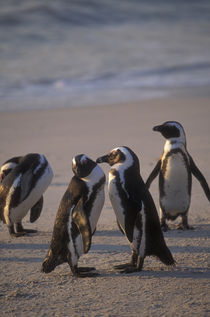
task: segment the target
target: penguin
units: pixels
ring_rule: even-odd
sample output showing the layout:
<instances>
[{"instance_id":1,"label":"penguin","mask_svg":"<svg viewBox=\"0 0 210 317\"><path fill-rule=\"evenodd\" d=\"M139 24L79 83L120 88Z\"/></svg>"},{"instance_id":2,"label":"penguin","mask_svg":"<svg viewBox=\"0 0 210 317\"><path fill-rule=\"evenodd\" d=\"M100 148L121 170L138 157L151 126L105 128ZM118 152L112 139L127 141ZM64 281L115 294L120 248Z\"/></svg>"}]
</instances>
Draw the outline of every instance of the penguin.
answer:
<instances>
[{"instance_id":1,"label":"penguin","mask_svg":"<svg viewBox=\"0 0 210 317\"><path fill-rule=\"evenodd\" d=\"M168 121L160 125L153 127L153 130L161 133L166 140L163 153L147 180L146 183L148 189L155 177L159 174L159 194L160 216L161 227L163 231L167 231L169 228L165 220L174 220L179 216L181 217L181 221L177 227L179 229L194 229L188 223L188 213L191 199L192 173L200 183L205 193L208 200L210 201L210 190L206 180L188 152L186 144L186 137L184 129L180 123L175 121Z\"/></svg>"},{"instance_id":2,"label":"penguin","mask_svg":"<svg viewBox=\"0 0 210 317\"><path fill-rule=\"evenodd\" d=\"M0 168L0 183L2 182L6 175L7 176L11 171L11 170L15 168L19 163L22 157L20 156L16 157L13 157L8 160L2 164L2 166Z\"/></svg>"},{"instance_id":3,"label":"penguin","mask_svg":"<svg viewBox=\"0 0 210 317\"><path fill-rule=\"evenodd\" d=\"M27 233L31 233L38 232L35 230L22 228L22 220L30 209L30 222L33 223L38 219L41 213L43 205L43 194L49 185L53 177L53 173L52 169L44 155L35 153L31 153L24 156L15 157L8 160L1 166L0 201L0 219L7 225L9 233L12 237L19 237L24 235Z\"/></svg>"},{"instance_id":4,"label":"penguin","mask_svg":"<svg viewBox=\"0 0 210 317\"><path fill-rule=\"evenodd\" d=\"M111 167L109 173L108 190L111 203L117 218L117 222L121 229L128 239L132 251L130 263L114 266L122 273L130 273L140 271L142 270L145 257L151 255L155 256L166 265L174 265L175 261L169 249L166 245L160 225L158 214L153 200L140 174L140 166L138 157L131 149L125 146L121 146L114 149L104 156L100 157L95 161L98 163L108 163Z\"/></svg>"},{"instance_id":5,"label":"penguin","mask_svg":"<svg viewBox=\"0 0 210 317\"><path fill-rule=\"evenodd\" d=\"M69 264L72 274L77 277L98 276L97 272L90 272L96 269L93 267L78 267L78 261L82 254L84 254L88 252L91 246L91 240L96 228L96 226L104 204L105 194L104 195L105 175L101 168L90 158L84 154L78 154L72 160L72 170L74 174L70 182L68 187L61 200L56 217L54 225L50 247L42 264L41 272L48 273L54 270L56 266L66 262Z\"/></svg>"}]
</instances>

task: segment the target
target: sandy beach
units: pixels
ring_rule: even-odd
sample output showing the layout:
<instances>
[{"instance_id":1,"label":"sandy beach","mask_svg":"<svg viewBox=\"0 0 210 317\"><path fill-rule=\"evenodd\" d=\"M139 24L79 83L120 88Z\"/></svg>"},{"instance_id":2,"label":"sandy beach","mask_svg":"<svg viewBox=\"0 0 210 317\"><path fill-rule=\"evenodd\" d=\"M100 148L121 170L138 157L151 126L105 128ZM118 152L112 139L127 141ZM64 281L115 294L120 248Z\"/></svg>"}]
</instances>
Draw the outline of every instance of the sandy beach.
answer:
<instances>
[{"instance_id":1,"label":"sandy beach","mask_svg":"<svg viewBox=\"0 0 210 317\"><path fill-rule=\"evenodd\" d=\"M163 150L164 140L162 136L152 131L153 126L168 120L176 120L182 124L186 133L188 150L210 185L210 172L209 168L210 156L209 138L210 134L210 100L201 97L192 99L181 97L160 99L140 101L135 103L104 106L81 107L68 109L38 110L0 113L0 164L12 156L22 155L32 152L44 153L54 170L54 179L44 195L44 207L41 215L37 222L29 224L29 214L24 218L23 225L28 228L37 229L38 233L18 238L11 238L5 225L0 222L0 263L1 267L0 284L0 294L1 316L99 316L113 317L138 316L210 316L210 216L209 203L198 181L193 178L191 207L189 213L189 223L195 230L180 231L173 228L163 235L177 263L175 268L166 267L155 258L147 257L142 272L125 275L115 271L112 266L129 261L130 249L126 239L117 228L115 217L107 193L107 184L105 202L92 243L89 253L80 258L79 264L95 266L100 277L80 279L73 277L67 264L60 265L50 274L40 273L41 264L47 252L51 238L53 225L60 201L72 176L71 161L74 155L84 153L95 159L117 146L124 145L128 146L139 156L142 178L146 180ZM150 190L158 210L158 183L155 179ZM104 163L102 167L107 177L109 168Z\"/></svg>"}]
</instances>

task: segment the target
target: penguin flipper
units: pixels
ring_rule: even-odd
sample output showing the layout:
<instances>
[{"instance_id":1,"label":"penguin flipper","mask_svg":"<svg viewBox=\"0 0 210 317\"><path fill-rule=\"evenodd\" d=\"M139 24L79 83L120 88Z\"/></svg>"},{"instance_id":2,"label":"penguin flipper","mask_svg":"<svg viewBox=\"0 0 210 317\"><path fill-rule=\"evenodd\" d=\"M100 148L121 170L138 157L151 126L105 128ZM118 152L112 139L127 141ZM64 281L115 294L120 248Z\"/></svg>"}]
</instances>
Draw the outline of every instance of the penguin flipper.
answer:
<instances>
[{"instance_id":1,"label":"penguin flipper","mask_svg":"<svg viewBox=\"0 0 210 317\"><path fill-rule=\"evenodd\" d=\"M150 174L145 184L147 188L149 188L153 180L155 179L159 172L161 167L161 158L157 163L156 165Z\"/></svg>"},{"instance_id":2,"label":"penguin flipper","mask_svg":"<svg viewBox=\"0 0 210 317\"><path fill-rule=\"evenodd\" d=\"M190 165L192 174L195 176L200 183L205 193L208 200L210 201L210 190L207 182L205 178L199 169L194 162L191 156L189 154L190 160Z\"/></svg>"},{"instance_id":3,"label":"penguin flipper","mask_svg":"<svg viewBox=\"0 0 210 317\"><path fill-rule=\"evenodd\" d=\"M91 243L91 236L92 238L90 223L88 218L85 213L84 208L84 204L82 199L80 199L72 211L72 219L73 221L76 225L82 236L83 243L84 249L84 253L86 253L89 251Z\"/></svg>"},{"instance_id":4,"label":"penguin flipper","mask_svg":"<svg viewBox=\"0 0 210 317\"><path fill-rule=\"evenodd\" d=\"M142 207L142 203L141 199L140 194L134 191L135 192L129 193L128 192L130 204L131 205L133 206L132 211L131 213L130 210L126 210L125 213L125 233L130 243L131 242L133 241L133 234L134 228L136 221L138 213L141 211Z\"/></svg>"},{"instance_id":5,"label":"penguin flipper","mask_svg":"<svg viewBox=\"0 0 210 317\"><path fill-rule=\"evenodd\" d=\"M35 205L31 208L30 213L30 222L32 223L36 221L40 216L43 206L43 196L41 196L41 197Z\"/></svg>"}]
</instances>

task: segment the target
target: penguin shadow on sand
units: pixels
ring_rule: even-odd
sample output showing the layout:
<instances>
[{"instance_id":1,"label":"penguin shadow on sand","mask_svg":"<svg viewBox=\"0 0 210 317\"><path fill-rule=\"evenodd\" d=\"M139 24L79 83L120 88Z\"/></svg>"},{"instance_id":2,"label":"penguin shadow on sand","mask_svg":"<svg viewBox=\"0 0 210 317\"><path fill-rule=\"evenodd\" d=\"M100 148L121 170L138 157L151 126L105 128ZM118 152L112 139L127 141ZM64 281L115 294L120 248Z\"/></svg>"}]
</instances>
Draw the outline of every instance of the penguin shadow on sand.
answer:
<instances>
[{"instance_id":1,"label":"penguin shadow on sand","mask_svg":"<svg viewBox=\"0 0 210 317\"><path fill-rule=\"evenodd\" d=\"M38 243L14 243L0 242L0 252L5 251L3 250L9 251L10 249L13 253L13 254L23 250L27 254L34 254L34 252L42 252L46 251L49 245L48 244ZM23 256L25 257L12 255L13 256L6 256L0 257L0 262L27 262L32 263L36 262L37 263L41 263L43 258L41 257L33 256L35 257L29 256Z\"/></svg>"},{"instance_id":2,"label":"penguin shadow on sand","mask_svg":"<svg viewBox=\"0 0 210 317\"><path fill-rule=\"evenodd\" d=\"M180 238L186 239L198 238L202 238L209 237L210 228L210 224L200 224L196 223L198 224L193 224L193 230L177 230L176 225L171 225L169 230L166 232L164 232L164 236L170 238L174 238L178 240Z\"/></svg>"},{"instance_id":3,"label":"penguin shadow on sand","mask_svg":"<svg viewBox=\"0 0 210 317\"><path fill-rule=\"evenodd\" d=\"M158 278L189 278L202 279L209 278L210 272L210 257L206 264L202 267L188 266L181 261L179 262L179 258L182 259L182 254L187 254L191 257L196 254L202 253L209 254L209 247L205 246L195 246L192 239L206 237L210 229L210 225L199 225L192 231L183 231L171 230L165 234L165 238L176 238L177 243L170 245L170 250L176 260L176 265L172 267L168 267L163 265L152 256L145 259L144 267L141 271L133 272L127 276L133 277ZM100 277L107 277L120 276L118 277L126 276L114 268L115 265L125 259L129 256L129 246L121 238L125 239L120 231L112 231L104 230L96 232L95 237L96 238L110 237L112 241L111 243L103 244L98 244L97 241L93 244L90 253L93 252L101 257L105 254L104 262L105 268L99 269ZM186 245L180 246L178 242L179 238L187 240ZM117 242L113 243L113 238ZM120 244L118 243L120 239L121 240Z\"/></svg>"}]
</instances>

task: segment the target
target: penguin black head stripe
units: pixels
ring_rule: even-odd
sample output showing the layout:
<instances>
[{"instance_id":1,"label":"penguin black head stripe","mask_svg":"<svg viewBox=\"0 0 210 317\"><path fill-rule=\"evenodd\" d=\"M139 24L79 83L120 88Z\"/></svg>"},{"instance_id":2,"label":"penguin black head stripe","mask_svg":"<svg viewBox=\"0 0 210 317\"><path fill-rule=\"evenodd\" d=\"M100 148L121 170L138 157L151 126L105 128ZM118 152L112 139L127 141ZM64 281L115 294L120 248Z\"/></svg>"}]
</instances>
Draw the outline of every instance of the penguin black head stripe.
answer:
<instances>
[{"instance_id":1,"label":"penguin black head stripe","mask_svg":"<svg viewBox=\"0 0 210 317\"><path fill-rule=\"evenodd\" d=\"M77 155L74 159L73 157L72 164L72 170L76 176L81 178L84 177L88 176L95 167L96 165L96 163L87 156L84 154L79 154L81 155Z\"/></svg>"},{"instance_id":2,"label":"penguin black head stripe","mask_svg":"<svg viewBox=\"0 0 210 317\"><path fill-rule=\"evenodd\" d=\"M118 164L122 165L123 164L128 167L130 166L134 167L139 170L139 162L138 158L134 152L129 148L125 146L121 146L112 150L107 154L97 159L98 164L99 163L103 163L103 162L107 163L111 166Z\"/></svg>"},{"instance_id":3,"label":"penguin black head stripe","mask_svg":"<svg viewBox=\"0 0 210 317\"><path fill-rule=\"evenodd\" d=\"M163 153L147 180L146 184L148 188L155 177L159 174L159 198L160 208L161 226L165 232L168 228L168 225L166 224L166 220L174 220L179 216L181 216L182 220L178 227L182 229L189 229L188 220L188 212L190 205L192 181L192 174L198 179L209 201L210 199L210 192L209 187L204 177L198 168L187 150L185 132L182 125L178 122L174 121L168 121L160 125L154 127L153 130L161 133L166 139Z\"/></svg>"},{"instance_id":4,"label":"penguin black head stripe","mask_svg":"<svg viewBox=\"0 0 210 317\"><path fill-rule=\"evenodd\" d=\"M130 263L125 264L115 267L121 270L121 272L128 273L141 270L143 266L144 258L149 255L157 256L162 262L168 265L173 265L175 262L170 252L165 243L161 230L158 215L153 200L142 179L140 173L139 161L137 156L129 147L122 146L112 150L107 154L98 158L95 162L100 163L107 162L111 167L109 174L109 179L108 188L110 200L115 213L120 230L125 234L130 244L132 251L131 259Z\"/></svg>"},{"instance_id":5,"label":"penguin black head stripe","mask_svg":"<svg viewBox=\"0 0 210 317\"><path fill-rule=\"evenodd\" d=\"M182 126L179 122L173 121L168 121L160 125L153 127L153 131L160 132L166 139L171 140L176 140L185 144L186 147L186 138L184 130Z\"/></svg>"},{"instance_id":6,"label":"penguin black head stripe","mask_svg":"<svg viewBox=\"0 0 210 317\"><path fill-rule=\"evenodd\" d=\"M72 169L74 174L64 195L61 201L55 220L51 243L49 250L42 264L42 272L48 273L55 269L55 267L65 262L68 263L73 274L78 277L92 276L97 274L89 271L96 269L92 267L78 267L78 262L81 255L87 253L90 249L92 237L96 229L97 224L104 202L104 192L105 176L103 171L94 161L84 154L79 154L72 159Z\"/></svg>"},{"instance_id":7,"label":"penguin black head stripe","mask_svg":"<svg viewBox=\"0 0 210 317\"><path fill-rule=\"evenodd\" d=\"M122 150L122 148L118 148L114 149L108 153L108 154L104 156L99 159L98 160L99 163L104 162L108 163L111 167L112 166L117 163L123 163L125 161L126 157Z\"/></svg>"}]
</instances>

